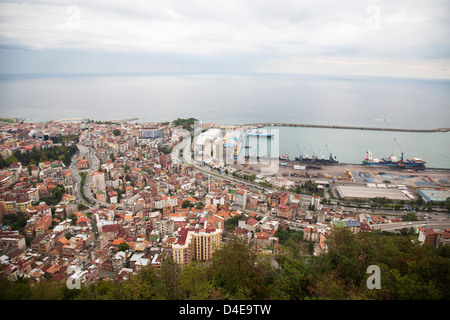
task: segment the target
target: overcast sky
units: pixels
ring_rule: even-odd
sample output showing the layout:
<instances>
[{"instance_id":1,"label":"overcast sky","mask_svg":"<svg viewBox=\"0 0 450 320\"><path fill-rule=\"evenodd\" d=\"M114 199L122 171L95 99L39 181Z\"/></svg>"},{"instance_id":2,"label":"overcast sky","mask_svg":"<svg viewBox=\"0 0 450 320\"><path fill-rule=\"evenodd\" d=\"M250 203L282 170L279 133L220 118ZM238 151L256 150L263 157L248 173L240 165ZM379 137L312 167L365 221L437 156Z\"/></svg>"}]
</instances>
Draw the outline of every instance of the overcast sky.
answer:
<instances>
[{"instance_id":1,"label":"overcast sky","mask_svg":"<svg viewBox=\"0 0 450 320\"><path fill-rule=\"evenodd\" d=\"M364 75L450 79L450 0L394 1L375 0L371 1L287 0L127 0L70 0L0 1L0 73L74 73L171 72L253 72L343 75Z\"/></svg>"}]
</instances>

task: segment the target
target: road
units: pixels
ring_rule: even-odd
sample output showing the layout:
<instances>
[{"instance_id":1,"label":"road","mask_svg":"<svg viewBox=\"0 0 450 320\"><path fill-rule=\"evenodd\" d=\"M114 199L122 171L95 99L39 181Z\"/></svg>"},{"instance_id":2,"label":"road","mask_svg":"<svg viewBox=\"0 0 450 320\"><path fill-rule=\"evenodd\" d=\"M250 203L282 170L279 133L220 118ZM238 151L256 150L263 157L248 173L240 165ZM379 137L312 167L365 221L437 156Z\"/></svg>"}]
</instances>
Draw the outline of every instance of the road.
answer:
<instances>
[{"instance_id":1,"label":"road","mask_svg":"<svg viewBox=\"0 0 450 320\"><path fill-rule=\"evenodd\" d=\"M76 190L79 201L92 209L97 209L101 206L109 206L109 203L105 202L98 201L93 195L91 191L92 177L92 172L99 170L100 162L93 151L89 148L81 144L77 144L79 151L78 157L85 157L88 163L88 169L79 171L77 167L77 161L73 162L72 169L73 174L76 180ZM79 174L81 172L87 172L87 176L83 187L83 191L86 196L91 202L91 203L86 202L81 193L80 188L81 178ZM93 203L94 205L90 204Z\"/></svg>"},{"instance_id":2,"label":"road","mask_svg":"<svg viewBox=\"0 0 450 320\"><path fill-rule=\"evenodd\" d=\"M450 227L450 220L446 221L434 220L430 220L426 221L403 222L379 224L370 225L374 229L375 229L392 232L401 230L402 228L419 227L423 227L437 229L442 229L442 230L448 227Z\"/></svg>"}]
</instances>

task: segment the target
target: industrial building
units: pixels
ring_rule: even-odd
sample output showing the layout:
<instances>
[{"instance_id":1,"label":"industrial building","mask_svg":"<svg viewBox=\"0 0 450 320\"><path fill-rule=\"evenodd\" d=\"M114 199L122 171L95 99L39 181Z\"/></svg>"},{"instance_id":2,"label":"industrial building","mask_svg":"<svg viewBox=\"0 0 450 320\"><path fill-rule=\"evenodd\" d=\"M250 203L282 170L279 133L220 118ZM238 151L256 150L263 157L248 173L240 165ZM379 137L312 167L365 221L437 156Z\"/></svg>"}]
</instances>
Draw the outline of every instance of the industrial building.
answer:
<instances>
[{"instance_id":1,"label":"industrial building","mask_svg":"<svg viewBox=\"0 0 450 320\"><path fill-rule=\"evenodd\" d=\"M412 197L409 193L399 189L395 188L380 188L372 187L350 186L339 186L335 188L341 198L357 198L368 199L380 197L381 198L383 197L394 200L403 200L407 201L412 199L406 194L408 194Z\"/></svg>"}]
</instances>

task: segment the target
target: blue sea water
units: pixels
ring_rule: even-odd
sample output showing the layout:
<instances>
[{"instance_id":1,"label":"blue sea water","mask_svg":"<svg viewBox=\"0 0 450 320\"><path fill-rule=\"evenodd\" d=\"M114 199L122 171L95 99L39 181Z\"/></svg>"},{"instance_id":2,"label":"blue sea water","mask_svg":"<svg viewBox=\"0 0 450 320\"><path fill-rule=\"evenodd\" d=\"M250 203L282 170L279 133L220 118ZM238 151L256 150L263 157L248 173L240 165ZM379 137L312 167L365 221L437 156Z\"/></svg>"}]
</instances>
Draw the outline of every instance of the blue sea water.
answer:
<instances>
[{"instance_id":1,"label":"blue sea water","mask_svg":"<svg viewBox=\"0 0 450 320\"><path fill-rule=\"evenodd\" d=\"M0 76L0 117L26 118L29 122L78 117L100 120L112 120L136 118L140 121L164 121L193 116L205 123L234 124L284 122L328 125L420 129L450 127L450 81L370 77L357 77L257 74L130 74L126 75L68 75ZM389 156L393 150L394 137L406 157L423 157L428 166L450 168L450 133L414 133L280 127L280 154L287 148L293 156L297 151L297 142L302 148L308 148L316 154L327 153L326 144L340 162L360 163L369 148L377 158Z\"/></svg>"}]
</instances>

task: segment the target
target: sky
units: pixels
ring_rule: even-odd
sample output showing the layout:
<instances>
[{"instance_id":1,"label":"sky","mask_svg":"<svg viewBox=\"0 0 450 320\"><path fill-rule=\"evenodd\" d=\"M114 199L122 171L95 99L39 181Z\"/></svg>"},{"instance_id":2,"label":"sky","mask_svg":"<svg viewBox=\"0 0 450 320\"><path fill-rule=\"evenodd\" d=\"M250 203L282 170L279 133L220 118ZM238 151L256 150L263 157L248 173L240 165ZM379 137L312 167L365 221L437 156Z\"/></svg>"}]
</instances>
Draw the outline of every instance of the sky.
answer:
<instances>
[{"instance_id":1,"label":"sky","mask_svg":"<svg viewBox=\"0 0 450 320\"><path fill-rule=\"evenodd\" d=\"M394 1L376 0L333 1L329 0L220 0L104 0L60 0L0 1L0 74L74 73L277 73L337 75L385 76L394 77L450 79L450 0L398 0Z\"/></svg>"}]
</instances>

